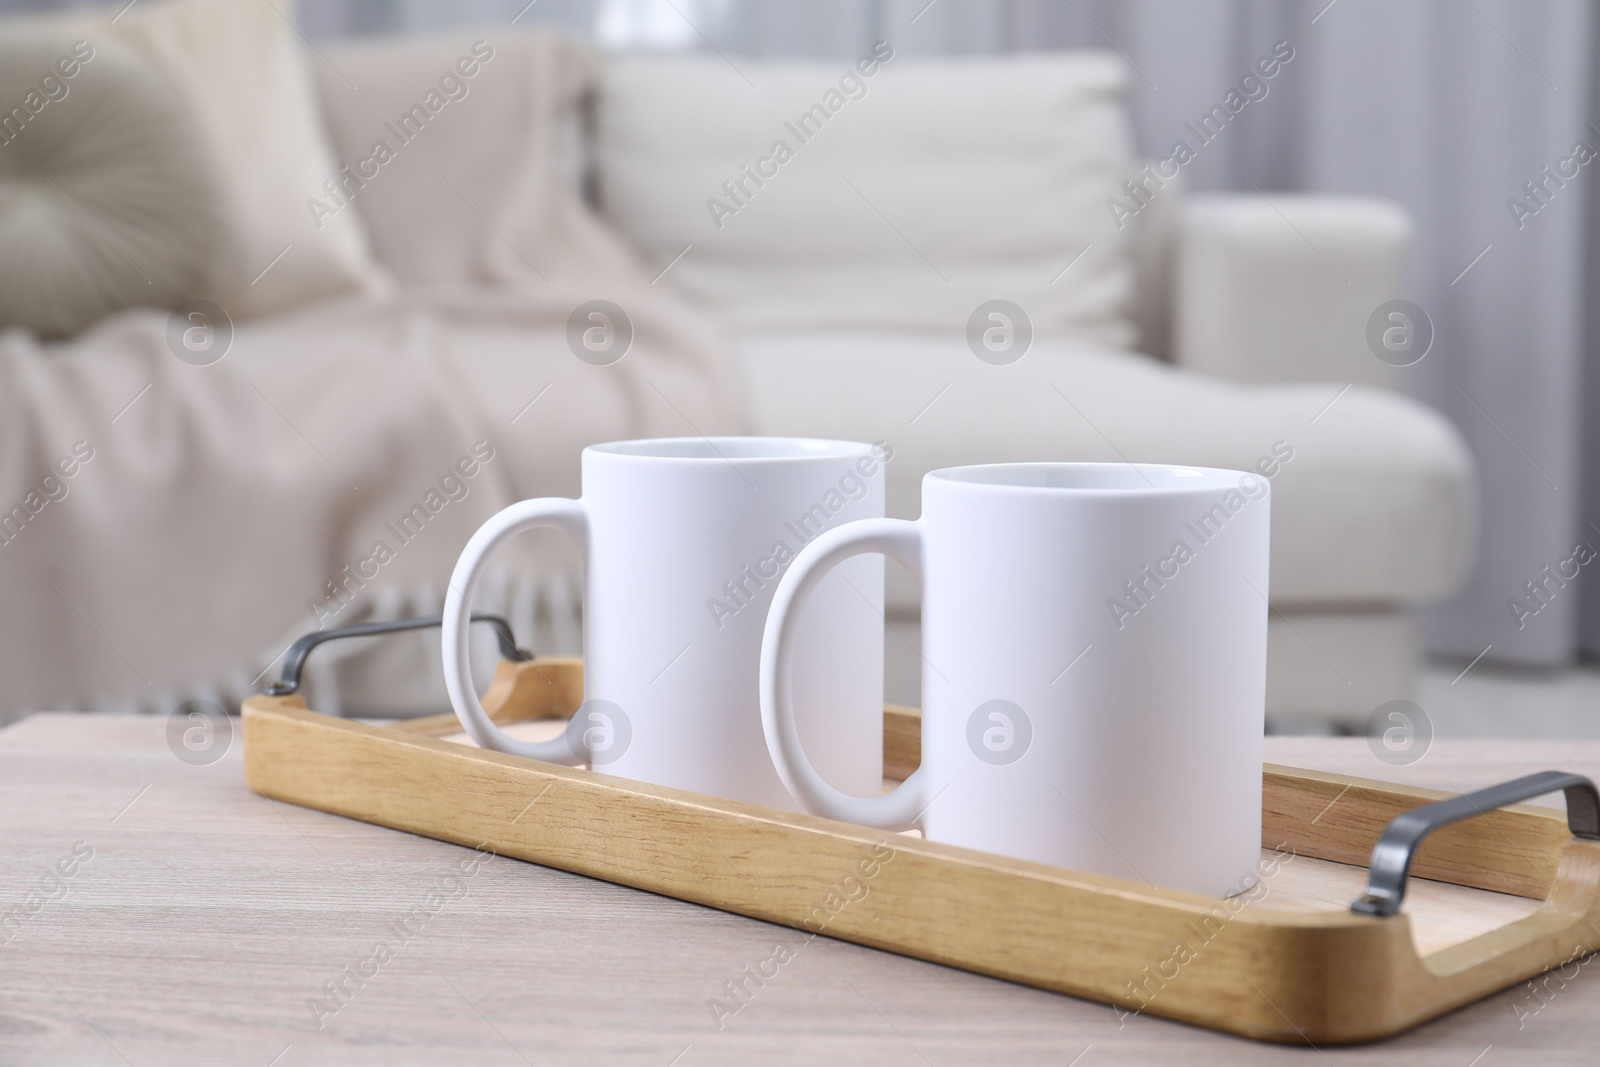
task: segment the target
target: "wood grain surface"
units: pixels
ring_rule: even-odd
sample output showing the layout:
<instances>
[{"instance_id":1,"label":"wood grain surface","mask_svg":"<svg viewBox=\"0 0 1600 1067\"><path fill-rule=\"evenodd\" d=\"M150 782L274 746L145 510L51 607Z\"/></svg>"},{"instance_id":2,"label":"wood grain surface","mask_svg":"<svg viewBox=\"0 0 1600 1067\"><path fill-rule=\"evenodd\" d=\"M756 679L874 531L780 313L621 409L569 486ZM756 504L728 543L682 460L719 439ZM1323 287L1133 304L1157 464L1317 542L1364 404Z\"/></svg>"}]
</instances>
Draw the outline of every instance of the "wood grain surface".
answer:
<instances>
[{"instance_id":1,"label":"wood grain surface","mask_svg":"<svg viewBox=\"0 0 1600 1067\"><path fill-rule=\"evenodd\" d=\"M1408 914L1382 922L1352 917L1347 909L1281 908L1271 891L1283 866L1298 856L1359 864L1376 836L1398 814L1449 794L1435 790L1268 764L1263 777L1263 844L1286 854L1263 862L1262 883L1247 897L1227 902L1159 887L1054 868L825 820L520 759L430 737L452 726L447 716L386 729L309 712L298 697L247 700L243 716L247 785L267 797L687 900L789 927L1244 1036L1294 1044L1342 1044L1389 1037L1600 947L1600 843L1572 840L1563 819L1548 808L1515 807L1489 813L1430 835L1411 868L1420 877L1547 900L1533 915L1420 958ZM504 724L531 720L548 728L582 701L582 663L565 659L500 664L484 707ZM912 708L885 710L886 774L919 762L920 714Z\"/></svg>"},{"instance_id":2,"label":"wood grain surface","mask_svg":"<svg viewBox=\"0 0 1600 1067\"><path fill-rule=\"evenodd\" d=\"M471 850L266 800L245 790L238 741L213 765L190 766L172 755L164 719L42 714L0 733L0 1063L170 1064L495 1063L751 1064L762 1063L1253 1064L1347 1062L1489 1067L1517 1063L1593 1063L1600 1043L1600 987L1587 960L1492 997L1381 1045L1342 1049L1292 1049L1257 1044L849 944L505 858L475 861ZM1440 742L1408 768L1381 764L1362 741L1268 739L1271 761L1456 790L1555 766L1600 777L1600 743ZM1457 889L1506 907L1509 898Z\"/></svg>"}]
</instances>

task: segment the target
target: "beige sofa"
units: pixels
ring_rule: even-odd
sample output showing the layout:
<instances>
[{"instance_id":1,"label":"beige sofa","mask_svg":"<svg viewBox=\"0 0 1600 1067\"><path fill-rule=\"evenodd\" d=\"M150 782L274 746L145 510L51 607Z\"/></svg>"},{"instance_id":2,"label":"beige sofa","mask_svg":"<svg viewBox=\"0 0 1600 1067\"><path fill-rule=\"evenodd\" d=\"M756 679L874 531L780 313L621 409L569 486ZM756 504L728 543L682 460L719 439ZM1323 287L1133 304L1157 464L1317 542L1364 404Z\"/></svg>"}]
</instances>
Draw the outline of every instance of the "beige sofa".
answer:
<instances>
[{"instance_id":1,"label":"beige sofa","mask_svg":"<svg viewBox=\"0 0 1600 1067\"><path fill-rule=\"evenodd\" d=\"M890 512L914 518L922 473L949 464L1040 459L1172 461L1274 471L1268 710L1271 719L1361 726L1381 702L1412 693L1421 654L1411 605L1451 593L1473 562L1476 501L1474 466L1461 438L1443 418L1397 393L1397 370L1368 347L1367 322L1379 305L1405 294L1411 224L1397 204L1366 199L1265 194L1184 197L1181 174L1161 184L1158 164L1140 168L1139 200L1117 180L1136 171L1126 126L1127 73L1113 56L1073 54L999 60L889 61L859 99L850 98L762 187L735 186L747 203L714 229L700 201L791 128L846 64L743 61L737 73L717 58L621 60L610 64L600 107L597 181L603 210L624 235L660 264L692 246L669 274L702 306L736 325L734 347L757 431L891 439L899 449L890 471ZM1006 296L1033 314L1036 337L1027 356L1008 366L988 366L969 351L962 320L982 299ZM913 701L919 675L915 586L892 566L889 597L890 695Z\"/></svg>"},{"instance_id":2,"label":"beige sofa","mask_svg":"<svg viewBox=\"0 0 1600 1067\"><path fill-rule=\"evenodd\" d=\"M1132 174L1123 79L1113 58L1087 54L946 64L890 59L795 163L719 229L705 202L850 64L739 64L754 82L799 95L743 99L720 60L606 61L569 48L570 79L552 86L527 35L498 34L500 61L352 201L389 288L241 322L228 359L147 396L117 433L146 438L270 395L285 426L241 419L231 469L241 492L196 502L170 468L140 485L149 513L125 517L72 513L70 552L113 555L133 522L149 542L167 525L208 513L215 526L181 553L158 550L84 586L61 585L62 601L94 588L130 608L115 626L59 602L29 578L30 602L50 604L43 634L8 669L28 674L0 715L48 705L162 710L196 694L227 704L248 692L299 628L436 610L451 563L474 523L515 497L574 493L581 446L621 435L738 431L890 440L890 510L915 516L919 476L940 465L1019 459L1114 459L1272 469L1274 505L1269 716L1360 723L1382 701L1411 693L1419 658L1411 606L1455 589L1471 563L1476 483L1465 447L1442 417L1394 392L1392 371L1365 349L1366 315L1402 291L1409 225L1392 204L1317 198L1182 198L1174 180L1121 230L1106 211L1108 167ZM310 70L334 161L364 157L384 117L399 115L469 46L470 36L330 44ZM432 640L418 636L322 653L310 680L314 707L414 711L443 707ZM578 652L580 608L570 550L537 538L490 577L480 607L509 614L521 640L542 652ZM106 421L166 355L144 351L163 326L153 311L128 311L45 353L4 352L23 376L107 367L95 417ZM505 461L398 559L355 589L340 570L478 439ZM567 350L559 312L616 288L634 302L642 347L619 364L631 379L602 378ZM975 358L963 327L980 299L1015 295L1036 326L1027 355L1003 367ZM887 644L890 698L916 700L916 590L899 574L891 581ZM587 199L557 224L511 226L495 207L529 182ZM1015 90L1018 77L1076 101L1071 136L1041 136ZM538 94L557 97L549 135L513 162L491 153ZM284 479L280 456L311 443L336 459L308 485ZM949 195L972 182L998 182L980 207ZM138 461L103 460L106 477L145 478ZM8 466L7 496L20 494L33 458ZM930 113L918 82L953 88ZM316 612L336 586L350 591L335 613ZM38 566L65 574L71 559L44 553ZM131 633L142 609L157 633ZM893 130L942 130L909 142Z\"/></svg>"}]
</instances>

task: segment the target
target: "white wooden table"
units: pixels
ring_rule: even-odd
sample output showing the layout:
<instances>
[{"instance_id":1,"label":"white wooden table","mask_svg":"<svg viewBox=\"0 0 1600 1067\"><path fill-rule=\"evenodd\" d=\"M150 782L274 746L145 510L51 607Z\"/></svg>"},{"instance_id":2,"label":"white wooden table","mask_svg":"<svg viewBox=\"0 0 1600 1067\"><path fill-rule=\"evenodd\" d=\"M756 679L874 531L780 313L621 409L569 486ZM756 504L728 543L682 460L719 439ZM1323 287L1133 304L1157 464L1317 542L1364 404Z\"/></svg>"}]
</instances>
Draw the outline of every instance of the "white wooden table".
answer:
<instances>
[{"instance_id":1,"label":"white wooden table","mask_svg":"<svg viewBox=\"0 0 1600 1067\"><path fill-rule=\"evenodd\" d=\"M678 1065L800 1063L1064 1065L1350 1063L1451 1067L1600 1063L1600 968L1586 962L1537 992L1518 987L1382 1045L1351 1049L1294 1049L1256 1044L1153 1018L1119 1019L1113 1009L822 938L805 943L791 930L511 860L493 858L453 883L472 851L265 800L244 789L238 747L209 767L182 763L167 748L165 719L39 714L0 732L0 1064L268 1065L441 1063ZM1418 764L1400 769L1378 762L1362 740L1268 739L1270 761L1450 788L1470 788L1552 766L1600 777L1600 742L1439 742ZM781 943L795 955L719 1030L708 1005L744 970L772 957ZM379 941L391 947L391 959L374 959Z\"/></svg>"}]
</instances>

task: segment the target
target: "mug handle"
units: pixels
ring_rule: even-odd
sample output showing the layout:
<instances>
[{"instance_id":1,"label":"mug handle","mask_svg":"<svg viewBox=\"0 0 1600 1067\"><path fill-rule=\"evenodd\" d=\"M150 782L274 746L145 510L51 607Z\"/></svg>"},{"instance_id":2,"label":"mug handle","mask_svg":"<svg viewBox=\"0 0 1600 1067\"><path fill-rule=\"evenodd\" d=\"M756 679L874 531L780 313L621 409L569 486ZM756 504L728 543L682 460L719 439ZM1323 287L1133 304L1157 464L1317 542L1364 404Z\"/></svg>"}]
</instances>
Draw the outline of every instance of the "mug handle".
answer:
<instances>
[{"instance_id":1,"label":"mug handle","mask_svg":"<svg viewBox=\"0 0 1600 1067\"><path fill-rule=\"evenodd\" d=\"M767 747L783 785L814 814L876 828L898 830L915 828L929 801L925 797L927 778L921 767L887 795L865 798L852 796L835 788L818 774L804 752L796 725L792 696L792 664L795 618L829 570L853 555L876 552L897 560L921 579L922 531L918 522L877 518L854 521L819 535L796 556L776 589L765 627L760 664L760 702Z\"/></svg>"},{"instance_id":2,"label":"mug handle","mask_svg":"<svg viewBox=\"0 0 1600 1067\"><path fill-rule=\"evenodd\" d=\"M554 528L565 532L577 544L588 566L588 520L582 501L563 498L537 498L510 505L489 519L469 540L451 575L443 608L441 645L445 681L451 704L467 735L481 747L537 760L570 765L586 762L588 756L575 745L570 730L555 738L537 743L510 737L493 722L480 702L472 681L469 652L469 628L470 600L480 571L488 556L508 538L532 528Z\"/></svg>"}]
</instances>

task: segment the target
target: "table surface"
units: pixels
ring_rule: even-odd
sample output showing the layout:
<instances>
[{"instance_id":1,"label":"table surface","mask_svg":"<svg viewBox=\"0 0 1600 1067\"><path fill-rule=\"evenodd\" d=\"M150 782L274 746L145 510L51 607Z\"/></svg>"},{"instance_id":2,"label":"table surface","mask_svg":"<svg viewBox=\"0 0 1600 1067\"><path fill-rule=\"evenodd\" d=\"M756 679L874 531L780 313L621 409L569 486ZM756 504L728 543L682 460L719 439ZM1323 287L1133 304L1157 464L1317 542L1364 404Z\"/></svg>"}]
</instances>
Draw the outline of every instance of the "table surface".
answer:
<instances>
[{"instance_id":1,"label":"table surface","mask_svg":"<svg viewBox=\"0 0 1600 1067\"><path fill-rule=\"evenodd\" d=\"M238 742L215 764L189 766L169 750L164 718L38 714L0 732L0 1063L296 1066L411 1063L668 1065L802 1063L1073 1065L1347 1063L1489 1067L1522 1063L1594 1065L1600 1058L1600 972L1578 965L1575 976L1516 987L1378 1046L1299 1050L1258 1044L1155 1018L1121 1018L1110 1008L837 941L505 858L466 865L470 850L267 800L246 791ZM1553 766L1600 777L1600 742L1437 741L1420 761L1401 768L1379 762L1362 739L1268 739L1269 761L1447 788L1471 788ZM793 957L736 1013L715 1018L710 1005L742 971L772 958L782 944Z\"/></svg>"}]
</instances>

